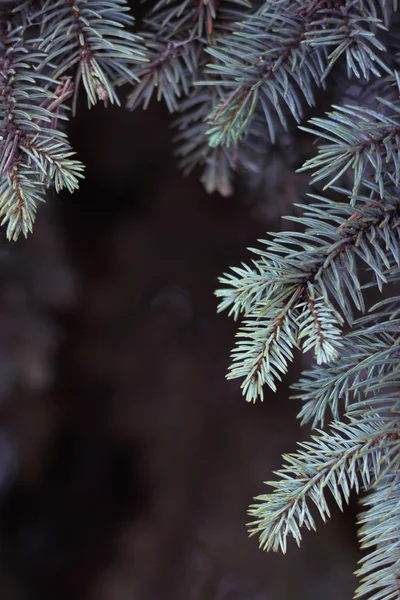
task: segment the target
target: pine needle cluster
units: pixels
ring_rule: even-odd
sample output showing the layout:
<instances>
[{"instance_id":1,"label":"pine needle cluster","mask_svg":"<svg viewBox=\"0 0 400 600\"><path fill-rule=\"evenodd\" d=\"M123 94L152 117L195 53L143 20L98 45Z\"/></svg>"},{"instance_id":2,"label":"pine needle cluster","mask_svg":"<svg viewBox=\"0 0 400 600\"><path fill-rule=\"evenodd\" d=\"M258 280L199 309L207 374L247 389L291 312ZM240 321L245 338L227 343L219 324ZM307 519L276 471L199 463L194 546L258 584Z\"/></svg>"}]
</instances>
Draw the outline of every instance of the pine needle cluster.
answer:
<instances>
[{"instance_id":1,"label":"pine needle cluster","mask_svg":"<svg viewBox=\"0 0 400 600\"><path fill-rule=\"evenodd\" d=\"M137 63L146 60L138 36L125 29L134 23L124 0L10 0L0 4L0 209L1 224L7 224L7 238L13 240L32 231L38 203L44 201L47 188L76 190L85 168L76 158L65 131L65 124L69 111L75 111L77 98L80 88L84 89L89 106L102 102L119 103L116 88L126 82L138 82L133 70Z\"/></svg>"},{"instance_id":2,"label":"pine needle cluster","mask_svg":"<svg viewBox=\"0 0 400 600\"><path fill-rule=\"evenodd\" d=\"M400 55L400 24L397 0L170 0L147 1L148 12L137 32L132 31L133 21L124 0L10 0L0 6L0 61L1 177L0 212L10 240L31 231L37 205L49 188L75 190L83 173L83 166L75 159L64 128L69 109L74 113L79 90L86 94L89 106L102 102L120 103L116 88L128 82L127 108L147 107L153 98L164 102L174 118L176 152L185 173L199 166L206 191L230 195L236 172L251 177L265 169L268 153L285 133L299 127L317 141L317 152L299 170L311 173L312 192L297 206L290 230L268 235L254 250L252 262L234 267L220 279L219 308L241 321L228 377L241 379L246 401L261 400L280 383L299 350L314 353L315 363L294 386L294 399L300 403L299 420L316 430L310 441L300 444L298 452L286 456L269 493L258 497L251 509L250 533L258 535L262 549L286 551L289 538L300 544L303 529L315 529L317 514L325 522L329 517L329 495L343 509L353 490L361 495L360 546L368 550L357 571L360 581L356 597L366 596L374 600L397 600L400 596L400 298L396 291L400 280ZM304 116L330 91L334 102L324 115L316 108L307 124Z\"/></svg>"}]
</instances>

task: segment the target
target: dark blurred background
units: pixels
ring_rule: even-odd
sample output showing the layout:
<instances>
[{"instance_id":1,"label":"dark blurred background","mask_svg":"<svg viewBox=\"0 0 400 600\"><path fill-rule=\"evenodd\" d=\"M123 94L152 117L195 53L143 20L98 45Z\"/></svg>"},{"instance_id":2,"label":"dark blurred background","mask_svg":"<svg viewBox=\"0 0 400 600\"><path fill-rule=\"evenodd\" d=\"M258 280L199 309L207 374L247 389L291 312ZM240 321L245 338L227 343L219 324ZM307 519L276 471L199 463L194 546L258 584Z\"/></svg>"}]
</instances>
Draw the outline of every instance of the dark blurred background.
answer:
<instances>
[{"instance_id":1,"label":"dark blurred background","mask_svg":"<svg viewBox=\"0 0 400 600\"><path fill-rule=\"evenodd\" d=\"M295 419L300 406L289 398L289 386L306 364L301 356L277 394L267 393L264 404L247 405L240 394L240 382L224 379L237 325L225 314L217 315L214 292L223 271L249 257L246 247L256 244L256 239L281 226L280 215L288 212L305 180L290 174L283 156L277 158L258 188L251 191L241 184L233 197L206 196L195 174L185 179L175 166L169 118L162 106L154 103L148 111L131 114L115 108L87 110L83 105L70 127L71 140L86 168L86 180L75 195L52 195L40 209L33 237L14 244L1 243L0 264L0 589L1 600L269 600L351 598L356 582L353 575L358 555L353 505L342 515L332 506L333 520L314 534L305 534L302 550L290 544L287 556L260 552L256 539L247 539L246 511L254 496L267 491L263 484L281 464L281 454L295 449L295 441L308 436Z\"/></svg>"}]
</instances>

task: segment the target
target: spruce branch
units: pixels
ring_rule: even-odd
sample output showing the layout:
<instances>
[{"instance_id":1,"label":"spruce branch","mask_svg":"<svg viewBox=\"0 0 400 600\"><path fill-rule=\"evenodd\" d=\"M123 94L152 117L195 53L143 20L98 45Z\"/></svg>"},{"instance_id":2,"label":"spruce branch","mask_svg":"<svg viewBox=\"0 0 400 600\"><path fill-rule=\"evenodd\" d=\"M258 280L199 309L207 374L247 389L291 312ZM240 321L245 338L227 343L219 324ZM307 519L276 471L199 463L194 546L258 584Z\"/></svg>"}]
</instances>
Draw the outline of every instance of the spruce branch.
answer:
<instances>
[{"instance_id":1,"label":"spruce branch","mask_svg":"<svg viewBox=\"0 0 400 600\"><path fill-rule=\"evenodd\" d=\"M400 357L400 339L397 334L400 323L400 319L384 320L377 327L376 322L379 316L374 310L368 316L356 320L353 325L354 332L349 333L341 340L342 344L339 357L329 365L323 368L316 366L304 372L298 381L292 387L297 393L291 398L302 401L303 405L298 415L302 425L311 422L312 427L323 426L328 409L335 421L339 419L341 411L354 412L364 401L371 406L374 402L370 391L378 391L389 384L384 382L390 377L389 386L393 385L393 377L396 376ZM367 410L364 405L363 412Z\"/></svg>"},{"instance_id":2,"label":"spruce branch","mask_svg":"<svg viewBox=\"0 0 400 600\"><path fill-rule=\"evenodd\" d=\"M44 200L45 187L40 180L36 180L31 177L30 169L23 165L14 163L7 173L0 181L0 198L1 196L0 209L1 225L7 223L7 238L12 241L16 241L21 233L25 236L33 231L32 230L37 208L37 203Z\"/></svg>"},{"instance_id":3,"label":"spruce branch","mask_svg":"<svg viewBox=\"0 0 400 600\"><path fill-rule=\"evenodd\" d=\"M281 380L281 375L287 372L288 362L293 360L293 348L297 346L298 326L296 317L297 313L291 310L302 292L293 287L285 290L286 302L270 308L265 315L262 308L253 311L244 321L236 336L237 342L232 354L232 362L228 378L244 378L241 388L248 402L255 402L257 398L264 399L264 385L268 385L272 390L276 392L276 380Z\"/></svg>"},{"instance_id":4,"label":"spruce branch","mask_svg":"<svg viewBox=\"0 0 400 600\"><path fill-rule=\"evenodd\" d=\"M361 526L359 533L361 548L370 550L369 554L360 561L361 565L356 574L360 578L361 584L355 594L355 599L367 595L376 600L395 600L399 595L400 551L400 534L399 521L400 499L400 479L399 470L389 473L379 481L368 496L361 501L366 510L362 513L358 522Z\"/></svg>"},{"instance_id":5,"label":"spruce branch","mask_svg":"<svg viewBox=\"0 0 400 600\"><path fill-rule=\"evenodd\" d=\"M272 123L272 115L277 114L283 127L288 128L287 112L299 123L303 116L302 103L314 106L314 87L324 87L327 74L341 57L345 56L349 78L353 75L367 79L372 75L378 77L383 73L393 73L382 57L386 47L375 37L375 29L384 28L383 24L369 5L350 0L327 9L327 2L312 2L308 4L280 0L274 3L266 2L265 7L238 25L233 34L229 36L216 48L210 48L206 51L219 63L208 65L208 72L218 76L217 84L226 89L225 99L210 115L209 142L213 146L221 144L228 146L246 136L254 111L261 104L270 130L271 140L276 139ZM213 85L213 80L200 82L201 85ZM335 48L328 54L327 49L331 46Z\"/></svg>"},{"instance_id":6,"label":"spruce branch","mask_svg":"<svg viewBox=\"0 0 400 600\"><path fill-rule=\"evenodd\" d=\"M302 351L306 352L311 349L314 349L318 364L330 362L338 357L338 350L342 345L340 339L341 335L341 331L338 327L338 316L334 312L330 306L327 306L323 297L316 297L316 290L314 285L309 284L304 302L297 305L297 309L301 311L298 317L299 327L298 341L302 341L302 337L306 339Z\"/></svg>"},{"instance_id":7,"label":"spruce branch","mask_svg":"<svg viewBox=\"0 0 400 600\"><path fill-rule=\"evenodd\" d=\"M218 103L222 94L219 88L215 86L208 89L201 87L195 88L186 99L179 103L179 115L172 125L179 131L174 137L174 141L177 145L176 156L181 157L178 164L185 174L190 173L198 164L203 170L200 179L208 193L218 192L224 197L232 195L235 175L242 174L253 177L265 172L273 154L273 147L268 142L268 131L262 114L256 114L252 122L248 137L240 145L210 147L207 133L208 127L207 119L209 114ZM277 131L281 132L280 127L275 125Z\"/></svg>"},{"instance_id":8,"label":"spruce branch","mask_svg":"<svg viewBox=\"0 0 400 600\"><path fill-rule=\"evenodd\" d=\"M25 46L21 34L24 30L20 25L13 29L13 23L3 17L0 47L0 110L1 120L0 169L1 173L0 186L0 213L3 224L7 223L7 237L15 241L21 233L26 236L32 229L38 202L43 201L46 188L54 184L57 190L66 187L70 192L78 187L78 181L82 176L83 166L72 158L74 154L64 133L57 128L60 121L66 120L64 102L70 96L70 88L67 81L58 86L55 80L39 72L42 55Z\"/></svg>"},{"instance_id":9,"label":"spruce branch","mask_svg":"<svg viewBox=\"0 0 400 600\"><path fill-rule=\"evenodd\" d=\"M174 138L177 145L176 156L181 157L179 164L185 174L189 173L197 166L202 167L202 175L200 179L208 193L218 192L225 196L231 195L233 188L233 175L238 163L236 148L227 148L209 149L206 120L221 96L218 86L203 91L194 87L194 81L202 76L206 62L205 48L209 45L214 45L231 32L235 22L243 18L243 13L251 7L249 0L211 0L207 2L200 0L160 0L144 19L143 29L140 33L145 43L147 64L137 66L133 73L141 80L134 87L128 98L128 108L134 109L141 105L146 109L154 95L159 101L163 99L169 111L179 114L174 124L178 131Z\"/></svg>"},{"instance_id":10,"label":"spruce branch","mask_svg":"<svg viewBox=\"0 0 400 600\"><path fill-rule=\"evenodd\" d=\"M376 16L375 7L368 3L356 2L351 0L332 8L319 9L317 18L306 33L306 43L315 48L322 47L326 49L333 47L333 51L328 54L326 68L323 75L323 80L343 54L346 60L347 75L349 79L354 75L358 78L362 77L368 81L372 75L380 77L382 73L392 74L391 69L385 63L382 56L385 51L385 47L376 36L376 30L385 29L382 20Z\"/></svg>"},{"instance_id":11,"label":"spruce branch","mask_svg":"<svg viewBox=\"0 0 400 600\"><path fill-rule=\"evenodd\" d=\"M313 347L318 362L335 359L341 343L337 329L342 317L353 323L353 306L363 312L365 305L356 259L361 260L372 272L380 289L387 280L384 271L393 265L387 260L390 255L395 264L400 265L398 227L400 197L387 195L385 201L357 198L357 220L351 206L312 196L322 202L304 207L304 217L290 218L305 226L305 232L285 232L263 242L265 249L252 251L260 256L263 262L258 262L257 267L265 283L258 290L259 276L249 285L254 269L244 267L222 278L221 282L230 286L216 292L222 299L221 308L231 307L231 312L237 315L245 309L246 315L243 326L239 331L230 377L244 377L243 391L248 401L254 401L260 395L260 387L265 383L275 390L274 378L279 374L269 361L273 346L276 319L283 315L291 314L297 327L290 327L290 335L283 341L288 347L297 346L307 350ZM291 360L291 354L286 350L284 363L279 362L281 372L287 371L286 359ZM318 299L318 312L310 302L310 288ZM337 191L347 195L346 189ZM377 192L372 185L371 192Z\"/></svg>"},{"instance_id":12,"label":"spruce branch","mask_svg":"<svg viewBox=\"0 0 400 600\"><path fill-rule=\"evenodd\" d=\"M215 63L209 63L207 72L217 78L198 83L207 86L217 84L227 92L225 98L209 116L209 132L211 146L235 144L246 134L256 108L259 103L265 116L271 140L275 140L274 115L277 114L282 125L287 128L287 111L300 123L302 116L302 97L310 106L314 104L313 84L319 85L322 75L322 61L318 51L310 53L302 43L306 28L304 20L298 15L292 13L284 0L279 0L276 4L274 10L263 15L250 17L239 25L235 32L223 40L219 47L206 49L208 53L215 59Z\"/></svg>"},{"instance_id":13,"label":"spruce branch","mask_svg":"<svg viewBox=\"0 0 400 600\"><path fill-rule=\"evenodd\" d=\"M379 187L380 196L384 196L384 181L399 188L400 182L400 107L391 102L392 114L389 116L364 107L348 106L342 107L334 106L335 112L329 113L327 119L314 118L310 122L311 127L300 127L305 131L317 136L322 140L331 142L320 146L317 156L308 160L299 171L314 169L313 177L311 183L315 183L323 179L330 179L323 189L330 188L344 173L353 172L353 186L351 197L354 198L359 192L362 181L368 176L372 178Z\"/></svg>"},{"instance_id":14,"label":"spruce branch","mask_svg":"<svg viewBox=\"0 0 400 600\"><path fill-rule=\"evenodd\" d=\"M228 315L237 320L241 314L250 312L252 306L261 303L263 299L267 296L271 288L271 283L264 271L267 266L260 261L252 260L252 266L242 263L242 267L231 267L231 272L225 274L218 279L220 283L229 287L220 288L215 291L215 296L222 299L217 308L219 312L229 309Z\"/></svg>"},{"instance_id":15,"label":"spruce branch","mask_svg":"<svg viewBox=\"0 0 400 600\"><path fill-rule=\"evenodd\" d=\"M399 467L400 440L398 422L395 418L379 419L378 415L374 422L349 419L349 423L333 422L329 432L320 431L318 436L312 436L312 441L300 443L301 451L284 456L286 462L283 468L276 473L281 479L267 483L275 489L272 493L256 497L257 503L250 508L249 514L256 519L249 525L251 535L258 534L262 549L286 552L287 546L287 538L290 534L299 546L302 538L301 528L317 529L309 506L314 503L324 523L330 515L325 493L328 489L342 511L344 502L348 503L351 490L370 489L388 472L395 462Z\"/></svg>"},{"instance_id":16,"label":"spruce branch","mask_svg":"<svg viewBox=\"0 0 400 600\"><path fill-rule=\"evenodd\" d=\"M143 66L136 69L135 74L140 81L129 95L127 104L128 108L134 109L141 104L145 110L148 106L155 90L157 90L157 101L164 100L169 112L176 112L179 108L179 100L183 95L188 96L193 82L193 78L198 68L199 54L201 48L196 38L178 39L171 41L167 40L159 41L152 32L143 32L142 36L146 45L146 57L149 62Z\"/></svg>"},{"instance_id":17,"label":"spruce branch","mask_svg":"<svg viewBox=\"0 0 400 600\"><path fill-rule=\"evenodd\" d=\"M225 197L231 195L233 191L233 177L238 159L236 148L227 148L223 147L212 149L208 143L206 119L211 106L215 105L218 100L218 91L215 87L210 90L196 89L186 99L179 103L179 115L172 125L177 131L173 139L176 145L176 154L180 159L178 165L186 176L198 165L203 169L200 179L208 193L218 192Z\"/></svg>"},{"instance_id":18,"label":"spruce branch","mask_svg":"<svg viewBox=\"0 0 400 600\"><path fill-rule=\"evenodd\" d=\"M42 31L39 46L47 55L45 63L54 68L53 77L57 79L66 74L75 76L75 93L73 107L75 112L79 85L82 80L86 93L89 107L100 101L120 104L115 88L124 83L138 81L133 69L137 64L146 61L143 50L141 39L126 29L134 24L126 0L48 0L40 12L41 25Z\"/></svg>"}]
</instances>

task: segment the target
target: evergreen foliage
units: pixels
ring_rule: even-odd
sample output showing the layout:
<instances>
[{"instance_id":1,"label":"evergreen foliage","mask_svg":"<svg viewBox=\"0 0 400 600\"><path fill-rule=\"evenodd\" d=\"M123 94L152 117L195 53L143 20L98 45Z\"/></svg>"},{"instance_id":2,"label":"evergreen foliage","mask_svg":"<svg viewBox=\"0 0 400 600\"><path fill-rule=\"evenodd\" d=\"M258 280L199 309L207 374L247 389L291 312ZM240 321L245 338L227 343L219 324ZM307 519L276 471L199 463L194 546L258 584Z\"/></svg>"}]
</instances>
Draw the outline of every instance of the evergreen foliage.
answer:
<instances>
[{"instance_id":1,"label":"evergreen foliage","mask_svg":"<svg viewBox=\"0 0 400 600\"><path fill-rule=\"evenodd\" d=\"M84 168L74 157L64 127L71 101L74 112L78 91L82 86L90 107L100 101L118 103L117 87L129 83L127 108L147 107L153 97L164 102L174 118L176 151L185 174L200 165L206 191L230 195L236 171L251 178L262 171L282 133L298 126L317 140L318 152L299 170L312 173L313 192L296 207L290 230L268 235L253 252L252 262L233 268L220 279L219 308L241 321L228 378L240 378L246 401L264 400L268 388L275 390L299 350L313 352L316 364L295 383L293 398L301 403L299 419L317 432L284 462L270 493L258 497L251 509L250 533L259 535L261 548L286 551L289 537L300 543L303 529L316 529L313 505L324 522L329 518L329 495L343 508L353 490L361 494L360 545L368 551L358 570L360 584L355 596L381 600L400 598L400 297L395 294L400 278L400 131L399 22L397 0L160 0L152 2L137 34L124 0L11 0L1 5L1 93L0 211L10 240L31 231L37 206L49 188L75 190ZM306 125L305 116L329 91L334 102L324 116L317 110Z\"/></svg>"},{"instance_id":2,"label":"evergreen foliage","mask_svg":"<svg viewBox=\"0 0 400 600\"><path fill-rule=\"evenodd\" d=\"M32 230L38 203L44 200L46 189L52 186L58 191L65 188L71 191L77 188L83 175L83 166L75 157L64 128L69 108L67 103L70 98L75 111L78 91L82 81L89 106L101 102L120 103L115 88L124 83L137 81L133 66L145 59L140 39L125 28L134 23L124 0L45 0L37 2L33 0L10 1L0 4L0 127L1 131L0 174L0 214L3 224L7 223L7 237L15 241L21 233L25 235Z\"/></svg>"}]
</instances>

